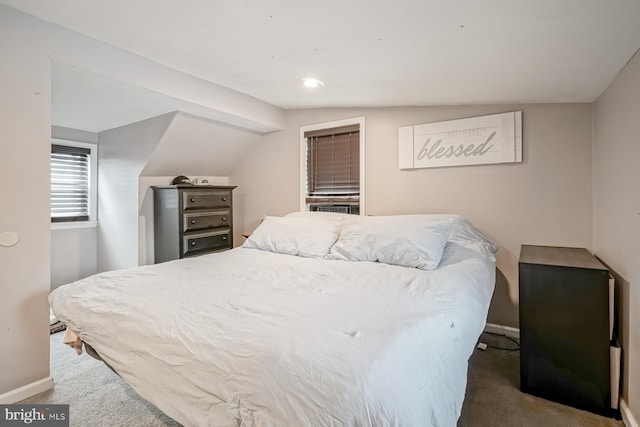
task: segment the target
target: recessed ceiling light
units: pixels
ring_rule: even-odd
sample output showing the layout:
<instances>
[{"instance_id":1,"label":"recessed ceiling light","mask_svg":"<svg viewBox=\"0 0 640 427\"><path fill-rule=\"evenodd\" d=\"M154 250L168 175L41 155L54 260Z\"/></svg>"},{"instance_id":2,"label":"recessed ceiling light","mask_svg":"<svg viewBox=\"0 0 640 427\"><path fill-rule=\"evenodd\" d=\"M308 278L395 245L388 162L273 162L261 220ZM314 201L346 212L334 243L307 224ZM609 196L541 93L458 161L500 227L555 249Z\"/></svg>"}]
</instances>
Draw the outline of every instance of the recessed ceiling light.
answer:
<instances>
[{"instance_id":1,"label":"recessed ceiling light","mask_svg":"<svg viewBox=\"0 0 640 427\"><path fill-rule=\"evenodd\" d=\"M302 84L307 87L312 88L317 88L323 86L324 84L323 82L313 78L304 78L306 79L302 79Z\"/></svg>"}]
</instances>

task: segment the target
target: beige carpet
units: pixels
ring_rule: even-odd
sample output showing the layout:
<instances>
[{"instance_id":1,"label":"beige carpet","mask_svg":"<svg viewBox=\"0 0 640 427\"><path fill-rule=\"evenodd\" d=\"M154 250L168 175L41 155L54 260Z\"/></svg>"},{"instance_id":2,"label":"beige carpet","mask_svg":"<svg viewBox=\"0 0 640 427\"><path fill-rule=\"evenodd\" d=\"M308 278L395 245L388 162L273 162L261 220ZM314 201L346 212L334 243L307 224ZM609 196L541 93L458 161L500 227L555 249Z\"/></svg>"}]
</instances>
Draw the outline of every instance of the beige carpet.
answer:
<instances>
[{"instance_id":1,"label":"beige carpet","mask_svg":"<svg viewBox=\"0 0 640 427\"><path fill-rule=\"evenodd\" d=\"M54 389L40 394L20 403L52 404L57 403L70 404L70 426L133 426L138 427L179 426L178 422L173 421L152 405L141 398L115 374L103 364L84 354L79 357L68 347L62 344L63 332L51 335L51 373L54 379ZM599 426L604 427L623 427L622 422L603 417L524 394L519 391L519 369L518 352L512 352L489 349L484 352L476 350L470 360L469 380L467 393L458 427L512 427L516 426L579 427ZM511 345L504 338L483 336L483 340L502 347Z\"/></svg>"}]
</instances>

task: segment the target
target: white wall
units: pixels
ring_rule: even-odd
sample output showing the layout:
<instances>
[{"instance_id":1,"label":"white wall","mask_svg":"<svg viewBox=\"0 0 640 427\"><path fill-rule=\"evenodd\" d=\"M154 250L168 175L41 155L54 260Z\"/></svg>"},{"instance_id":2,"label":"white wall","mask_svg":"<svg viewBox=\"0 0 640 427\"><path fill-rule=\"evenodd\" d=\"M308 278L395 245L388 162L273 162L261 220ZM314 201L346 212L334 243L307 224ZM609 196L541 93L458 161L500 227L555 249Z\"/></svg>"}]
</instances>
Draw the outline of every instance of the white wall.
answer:
<instances>
[{"instance_id":1,"label":"white wall","mask_svg":"<svg viewBox=\"0 0 640 427\"><path fill-rule=\"evenodd\" d=\"M97 273L97 234L96 227L88 227L84 228L58 229L51 231L51 290L63 285L89 276L93 274Z\"/></svg>"},{"instance_id":2,"label":"white wall","mask_svg":"<svg viewBox=\"0 0 640 427\"><path fill-rule=\"evenodd\" d=\"M139 261L138 177L176 114L170 113L161 116L99 133L98 209L99 213L98 238L98 271L106 271L137 266Z\"/></svg>"},{"instance_id":3,"label":"white wall","mask_svg":"<svg viewBox=\"0 0 640 427\"><path fill-rule=\"evenodd\" d=\"M495 240L502 247L497 256L499 272L497 286L489 317L490 322L511 326L518 326L518 296L517 261L521 244L535 244L584 247L591 249L591 104L540 104L505 106L459 106L451 107L295 110L287 112L285 130L263 136L263 141L246 154L230 176L230 183L235 185L236 235L243 229L251 230L265 214L280 215L299 209L299 126L361 116L366 117L366 182L367 214L454 212L464 215ZM523 110L523 163L401 171L398 167L398 127L517 110Z\"/></svg>"},{"instance_id":4,"label":"white wall","mask_svg":"<svg viewBox=\"0 0 640 427\"><path fill-rule=\"evenodd\" d=\"M623 397L636 421L640 421L640 291L638 287L640 283L640 168L638 164L640 160L640 52L635 55L605 92L600 96L594 105L593 173L593 231L594 249L597 255L624 278L618 285L618 290L621 294L619 313L620 328L623 350Z\"/></svg>"},{"instance_id":5,"label":"white wall","mask_svg":"<svg viewBox=\"0 0 640 427\"><path fill-rule=\"evenodd\" d=\"M67 228L51 230L51 291L61 285L84 278L97 272L97 227L87 228ZM92 132L56 126L52 126L51 131L52 138L98 144L98 135Z\"/></svg>"},{"instance_id":6,"label":"white wall","mask_svg":"<svg viewBox=\"0 0 640 427\"><path fill-rule=\"evenodd\" d=\"M163 175L170 176L187 175L204 176L208 175L227 176L248 149L261 141L261 134L178 112L173 119L155 150L149 158L141 174L145 176L156 176Z\"/></svg>"},{"instance_id":7,"label":"white wall","mask_svg":"<svg viewBox=\"0 0 640 427\"><path fill-rule=\"evenodd\" d=\"M3 184L0 189L0 233L13 232L18 234L19 242L13 247L0 247L0 395L49 376L48 302L47 298L50 286L50 137L51 133L50 58L37 44L31 43L30 35L0 7L0 126L2 133L0 140L0 180Z\"/></svg>"}]
</instances>

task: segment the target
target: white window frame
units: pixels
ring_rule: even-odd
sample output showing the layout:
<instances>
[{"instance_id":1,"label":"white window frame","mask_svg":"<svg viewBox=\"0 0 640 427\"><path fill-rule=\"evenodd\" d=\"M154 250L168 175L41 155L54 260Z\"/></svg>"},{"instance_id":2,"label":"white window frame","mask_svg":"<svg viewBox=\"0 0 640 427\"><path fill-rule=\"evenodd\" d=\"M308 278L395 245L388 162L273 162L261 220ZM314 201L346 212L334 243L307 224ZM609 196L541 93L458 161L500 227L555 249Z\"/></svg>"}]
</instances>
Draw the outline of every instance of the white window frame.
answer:
<instances>
[{"instance_id":1,"label":"white window frame","mask_svg":"<svg viewBox=\"0 0 640 427\"><path fill-rule=\"evenodd\" d=\"M97 181L98 175L97 171L98 153L98 148L97 144L84 142L60 139L55 138L51 138L51 145L58 145L90 149L89 160L89 221L83 221L51 222L51 229L53 230L96 227L98 223L97 206Z\"/></svg>"},{"instance_id":2,"label":"white window frame","mask_svg":"<svg viewBox=\"0 0 640 427\"><path fill-rule=\"evenodd\" d=\"M360 215L366 215L365 192L365 116L310 125L300 127L300 211L304 211L308 210L308 206L306 202L307 192L307 141L305 137L305 132L314 131L352 125L359 125L359 138L360 184L359 207Z\"/></svg>"}]
</instances>

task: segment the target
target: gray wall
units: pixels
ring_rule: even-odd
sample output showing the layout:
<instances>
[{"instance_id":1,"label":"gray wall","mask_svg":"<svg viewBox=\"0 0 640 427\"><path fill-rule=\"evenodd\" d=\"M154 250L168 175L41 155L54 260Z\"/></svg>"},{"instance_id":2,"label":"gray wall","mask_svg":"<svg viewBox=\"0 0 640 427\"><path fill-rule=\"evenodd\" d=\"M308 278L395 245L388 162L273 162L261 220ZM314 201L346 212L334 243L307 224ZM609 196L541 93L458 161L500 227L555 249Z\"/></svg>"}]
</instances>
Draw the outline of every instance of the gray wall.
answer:
<instances>
[{"instance_id":1,"label":"gray wall","mask_svg":"<svg viewBox=\"0 0 640 427\"><path fill-rule=\"evenodd\" d=\"M504 106L469 106L413 108L339 109L296 110L287 112L286 129L265 136L263 142L252 149L232 172L230 182L238 187L234 196L237 231L253 229L263 215L279 215L299 209L299 126L361 116L366 116L366 182L367 214L422 213L450 212L464 215L502 246L497 255L498 282L489 317L489 322L510 326L518 326L518 298L517 261L521 244L535 244L584 247L591 249L591 161L591 104L541 104ZM401 171L398 167L398 127L495 113L523 110L523 163ZM244 241L240 236L235 236L236 242Z\"/></svg>"},{"instance_id":2,"label":"gray wall","mask_svg":"<svg viewBox=\"0 0 640 427\"><path fill-rule=\"evenodd\" d=\"M593 150L594 163L593 184L594 189L593 206L593 224L594 248L597 255L623 277L617 285L619 296L618 317L623 350L623 391L622 396L635 419L640 421L640 291L638 287L640 283L640 168L638 164L640 160L640 52L635 55L605 92L599 97L594 106L594 127Z\"/></svg>"}]
</instances>

